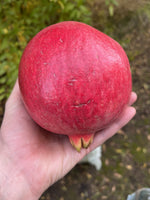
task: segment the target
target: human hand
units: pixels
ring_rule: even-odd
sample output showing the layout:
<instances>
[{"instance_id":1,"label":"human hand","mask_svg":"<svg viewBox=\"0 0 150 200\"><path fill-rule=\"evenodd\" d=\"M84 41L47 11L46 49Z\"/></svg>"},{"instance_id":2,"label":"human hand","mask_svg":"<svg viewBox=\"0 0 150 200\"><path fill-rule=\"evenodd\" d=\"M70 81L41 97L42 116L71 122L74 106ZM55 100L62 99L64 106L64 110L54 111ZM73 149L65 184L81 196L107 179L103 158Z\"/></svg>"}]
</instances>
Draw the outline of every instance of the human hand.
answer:
<instances>
[{"instance_id":1,"label":"human hand","mask_svg":"<svg viewBox=\"0 0 150 200\"><path fill-rule=\"evenodd\" d=\"M67 136L58 135L48 132L40 127L31 119L26 110L21 99L21 95L17 81L13 90L7 102L3 121L0 132L0 199L6 200L9 199L19 200L28 199L33 200L38 199L47 188L65 175L88 153L100 145L113 136L116 132L130 121L136 113L135 109L131 106L136 100L136 94L132 92L128 106L124 110L119 119L114 122L106 129L96 134L93 142L88 149L82 149L79 154L71 145Z\"/></svg>"}]
</instances>

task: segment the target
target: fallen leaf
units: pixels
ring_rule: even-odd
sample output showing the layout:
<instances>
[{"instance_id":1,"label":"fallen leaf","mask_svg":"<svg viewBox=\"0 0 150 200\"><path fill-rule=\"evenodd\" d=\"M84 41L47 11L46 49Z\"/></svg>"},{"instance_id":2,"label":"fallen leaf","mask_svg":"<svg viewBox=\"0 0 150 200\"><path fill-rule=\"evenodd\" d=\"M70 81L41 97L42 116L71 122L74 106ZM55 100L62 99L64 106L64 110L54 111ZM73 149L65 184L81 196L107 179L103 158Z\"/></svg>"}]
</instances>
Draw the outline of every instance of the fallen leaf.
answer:
<instances>
[{"instance_id":1,"label":"fallen leaf","mask_svg":"<svg viewBox=\"0 0 150 200\"><path fill-rule=\"evenodd\" d=\"M109 161L108 159L105 159L105 165L108 166L110 162Z\"/></svg>"},{"instance_id":2,"label":"fallen leaf","mask_svg":"<svg viewBox=\"0 0 150 200\"><path fill-rule=\"evenodd\" d=\"M107 196L102 196L101 200L102 199L103 200L107 199Z\"/></svg>"},{"instance_id":3,"label":"fallen leaf","mask_svg":"<svg viewBox=\"0 0 150 200\"><path fill-rule=\"evenodd\" d=\"M123 152L123 150L121 149L116 149L116 151L115 149L116 153L122 154Z\"/></svg>"},{"instance_id":4,"label":"fallen leaf","mask_svg":"<svg viewBox=\"0 0 150 200\"><path fill-rule=\"evenodd\" d=\"M134 168L130 165L126 165L126 167L128 170L132 170Z\"/></svg>"},{"instance_id":5,"label":"fallen leaf","mask_svg":"<svg viewBox=\"0 0 150 200\"><path fill-rule=\"evenodd\" d=\"M147 138L150 142L150 135L148 135Z\"/></svg>"},{"instance_id":6,"label":"fallen leaf","mask_svg":"<svg viewBox=\"0 0 150 200\"><path fill-rule=\"evenodd\" d=\"M62 186L61 188L63 191L67 191L67 187L66 186Z\"/></svg>"},{"instance_id":7,"label":"fallen leaf","mask_svg":"<svg viewBox=\"0 0 150 200\"><path fill-rule=\"evenodd\" d=\"M115 192L116 190L116 186L113 186L111 190L113 191L111 192Z\"/></svg>"},{"instance_id":8,"label":"fallen leaf","mask_svg":"<svg viewBox=\"0 0 150 200\"><path fill-rule=\"evenodd\" d=\"M86 176L88 179L91 179L92 177L93 176L89 173L87 173Z\"/></svg>"},{"instance_id":9,"label":"fallen leaf","mask_svg":"<svg viewBox=\"0 0 150 200\"><path fill-rule=\"evenodd\" d=\"M114 172L114 177L118 179L121 179L122 177L122 175L116 172L115 174Z\"/></svg>"},{"instance_id":10,"label":"fallen leaf","mask_svg":"<svg viewBox=\"0 0 150 200\"><path fill-rule=\"evenodd\" d=\"M136 150L138 152L142 151L141 150L141 147L137 147Z\"/></svg>"}]
</instances>

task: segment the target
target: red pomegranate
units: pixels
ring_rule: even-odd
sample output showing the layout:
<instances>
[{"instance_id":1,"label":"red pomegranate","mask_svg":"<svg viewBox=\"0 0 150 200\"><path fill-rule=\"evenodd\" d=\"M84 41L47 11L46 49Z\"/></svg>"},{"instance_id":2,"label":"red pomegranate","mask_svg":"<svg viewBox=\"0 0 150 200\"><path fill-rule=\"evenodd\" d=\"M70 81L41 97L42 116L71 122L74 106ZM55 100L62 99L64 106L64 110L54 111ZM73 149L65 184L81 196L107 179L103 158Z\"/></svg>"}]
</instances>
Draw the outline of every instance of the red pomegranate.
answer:
<instances>
[{"instance_id":1,"label":"red pomegranate","mask_svg":"<svg viewBox=\"0 0 150 200\"><path fill-rule=\"evenodd\" d=\"M58 134L68 135L71 143L80 152L81 147L87 148L93 139L94 133L107 127L112 122L118 118L121 112L128 103L132 85L130 67L128 59L122 47L115 41L103 33L90 26L83 23L72 21L67 21L52 25L42 30L31 40L25 49L20 62L19 71L19 83L24 103L28 112L35 122L48 131Z\"/></svg>"}]
</instances>

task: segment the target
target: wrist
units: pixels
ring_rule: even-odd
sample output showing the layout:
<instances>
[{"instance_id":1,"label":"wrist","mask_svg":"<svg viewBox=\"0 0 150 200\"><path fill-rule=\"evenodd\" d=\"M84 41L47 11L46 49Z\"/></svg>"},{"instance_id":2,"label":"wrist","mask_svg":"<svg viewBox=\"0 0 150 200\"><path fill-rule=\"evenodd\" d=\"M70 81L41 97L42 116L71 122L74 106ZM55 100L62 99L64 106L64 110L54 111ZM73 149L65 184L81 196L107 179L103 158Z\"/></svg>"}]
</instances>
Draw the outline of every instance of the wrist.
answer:
<instances>
[{"instance_id":1,"label":"wrist","mask_svg":"<svg viewBox=\"0 0 150 200\"><path fill-rule=\"evenodd\" d=\"M4 151L1 151L0 156L0 199L3 200L10 200L8 199L18 200L22 199L23 200L37 200L38 198L39 197L35 197L30 190L30 188L27 182L24 177L21 173L11 161L7 155Z\"/></svg>"}]
</instances>

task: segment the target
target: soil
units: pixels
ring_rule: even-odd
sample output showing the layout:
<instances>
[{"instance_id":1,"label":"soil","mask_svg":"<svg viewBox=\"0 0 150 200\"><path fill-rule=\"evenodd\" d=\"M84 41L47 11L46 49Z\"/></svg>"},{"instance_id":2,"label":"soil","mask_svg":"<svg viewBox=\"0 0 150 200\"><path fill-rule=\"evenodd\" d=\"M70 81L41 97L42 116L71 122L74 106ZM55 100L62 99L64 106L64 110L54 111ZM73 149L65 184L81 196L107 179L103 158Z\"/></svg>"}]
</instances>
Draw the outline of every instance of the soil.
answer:
<instances>
[{"instance_id":1,"label":"soil","mask_svg":"<svg viewBox=\"0 0 150 200\"><path fill-rule=\"evenodd\" d=\"M41 197L40 200L106 200L126 200L127 196L140 188L146 187L150 187L150 110L150 36L150 10L147 6L144 0L142 1L142 5L137 6L137 0L132 0L132 4L130 8L130 0L127 0L128 6L121 4L120 6L116 7L114 15L110 17L106 7L103 8L103 13L99 12L101 3L94 1L95 3L91 4L93 11L93 26L107 33L119 42L126 51L130 61L133 80L133 90L138 94L138 99L134 106L136 107L137 113L133 120L102 146L102 167L100 171L96 171L95 167L88 164L79 164L73 169L62 179L49 188ZM1 115L0 120L2 120L3 108L1 105L0 111ZM102 21L106 23L101 23Z\"/></svg>"}]
</instances>

